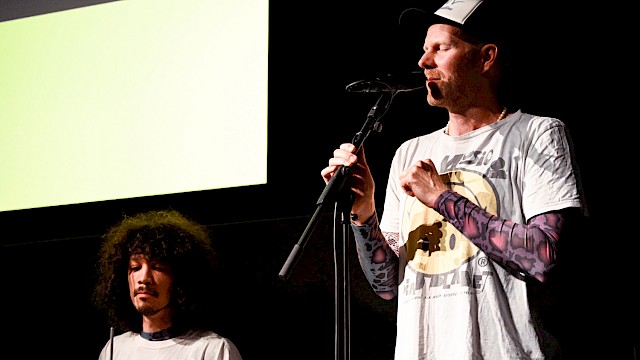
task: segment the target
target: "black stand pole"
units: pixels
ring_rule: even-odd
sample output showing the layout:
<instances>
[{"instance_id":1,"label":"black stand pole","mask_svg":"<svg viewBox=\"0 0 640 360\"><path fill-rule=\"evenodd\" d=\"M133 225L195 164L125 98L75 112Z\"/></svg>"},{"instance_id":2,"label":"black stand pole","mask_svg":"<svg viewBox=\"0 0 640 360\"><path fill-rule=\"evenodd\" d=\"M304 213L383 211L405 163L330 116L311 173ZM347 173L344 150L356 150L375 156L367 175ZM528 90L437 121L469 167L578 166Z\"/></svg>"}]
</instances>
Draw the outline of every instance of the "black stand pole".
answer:
<instances>
[{"instance_id":1,"label":"black stand pole","mask_svg":"<svg viewBox=\"0 0 640 360\"><path fill-rule=\"evenodd\" d=\"M334 219L334 225L339 221L342 232L342 244L337 244L337 230L334 226L334 248L336 268L335 277L335 339L335 359L350 359L350 294L349 257L350 231L350 216L352 200L350 192L341 191L336 202L336 216ZM338 262L341 258L342 263ZM339 245L342 245L339 251Z\"/></svg>"},{"instance_id":2,"label":"black stand pole","mask_svg":"<svg viewBox=\"0 0 640 360\"><path fill-rule=\"evenodd\" d=\"M284 280L288 279L291 269L298 261L307 242L318 222L319 217L330 203L335 204L336 208L336 215L340 213L340 222L342 226L342 263L336 271L336 299L342 299L336 302L336 360L348 360L350 355L349 344L349 325L350 309L349 288L350 284L348 262L348 257L350 222L350 211L352 203L350 191L346 194L343 188L346 180L351 171L350 167L341 166L327 184L323 192L316 203L317 207L301 237L294 247L279 273L279 277ZM378 120L386 113L396 92L387 91L381 93L376 103L371 109L362 128L354 137L352 142L356 147L356 153L360 150L369 134L374 130L378 132L382 131L382 125ZM343 292L341 298L337 293L339 289ZM341 316L342 322L339 327Z\"/></svg>"}]
</instances>

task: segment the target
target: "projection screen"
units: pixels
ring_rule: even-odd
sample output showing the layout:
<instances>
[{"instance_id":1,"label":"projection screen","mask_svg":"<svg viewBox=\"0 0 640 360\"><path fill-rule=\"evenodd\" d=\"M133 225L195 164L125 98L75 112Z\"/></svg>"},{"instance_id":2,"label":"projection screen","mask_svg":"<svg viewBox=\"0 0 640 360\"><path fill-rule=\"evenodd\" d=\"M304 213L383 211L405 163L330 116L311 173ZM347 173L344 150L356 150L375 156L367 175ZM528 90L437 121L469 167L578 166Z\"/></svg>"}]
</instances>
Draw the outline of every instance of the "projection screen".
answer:
<instances>
[{"instance_id":1,"label":"projection screen","mask_svg":"<svg viewBox=\"0 0 640 360\"><path fill-rule=\"evenodd\" d=\"M113 2L0 22L0 167L0 211L6 211L261 184L267 180L267 108L268 0L134 0Z\"/></svg>"}]
</instances>

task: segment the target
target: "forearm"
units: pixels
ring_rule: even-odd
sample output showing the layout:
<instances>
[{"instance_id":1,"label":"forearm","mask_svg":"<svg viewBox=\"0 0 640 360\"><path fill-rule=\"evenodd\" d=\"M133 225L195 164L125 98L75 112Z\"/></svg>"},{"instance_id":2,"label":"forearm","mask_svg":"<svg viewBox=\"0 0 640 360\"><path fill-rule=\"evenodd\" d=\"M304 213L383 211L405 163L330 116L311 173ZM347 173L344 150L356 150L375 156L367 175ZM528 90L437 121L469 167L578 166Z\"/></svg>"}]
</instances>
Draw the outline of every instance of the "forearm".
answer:
<instances>
[{"instance_id":1,"label":"forearm","mask_svg":"<svg viewBox=\"0 0 640 360\"><path fill-rule=\"evenodd\" d=\"M396 254L386 241L379 227L377 215L374 214L364 225L357 225L352 223L352 227L357 248L358 258L362 269L367 279L375 293L381 297L388 300L393 298L397 295L398 277L398 258Z\"/></svg>"},{"instance_id":2,"label":"forearm","mask_svg":"<svg viewBox=\"0 0 640 360\"><path fill-rule=\"evenodd\" d=\"M563 216L559 213L549 213L539 215L531 219L528 224L518 224L512 221L499 218L489 213L471 201L453 191L449 190L439 196L435 204L435 209L449 222L473 243L495 260L510 268L523 272L543 282L547 273L556 263L556 254L557 244L563 223Z\"/></svg>"}]
</instances>

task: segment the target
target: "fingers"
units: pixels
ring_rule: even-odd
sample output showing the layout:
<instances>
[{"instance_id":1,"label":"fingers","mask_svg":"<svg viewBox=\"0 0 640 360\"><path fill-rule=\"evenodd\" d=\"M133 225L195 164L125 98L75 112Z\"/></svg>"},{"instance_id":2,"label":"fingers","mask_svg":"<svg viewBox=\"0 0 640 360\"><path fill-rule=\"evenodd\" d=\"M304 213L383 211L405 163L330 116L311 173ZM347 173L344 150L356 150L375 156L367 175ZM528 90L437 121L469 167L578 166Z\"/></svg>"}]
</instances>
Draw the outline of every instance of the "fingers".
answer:
<instances>
[{"instance_id":1,"label":"fingers","mask_svg":"<svg viewBox=\"0 0 640 360\"><path fill-rule=\"evenodd\" d=\"M424 204L429 207L433 207L438 196L447 188L430 158L416 162L402 173L400 177L400 185L405 193L409 196L418 198Z\"/></svg>"},{"instance_id":2,"label":"fingers","mask_svg":"<svg viewBox=\"0 0 640 360\"><path fill-rule=\"evenodd\" d=\"M431 169L436 172L435 165L431 159L430 158L420 162L423 168L428 169L426 168Z\"/></svg>"},{"instance_id":3,"label":"fingers","mask_svg":"<svg viewBox=\"0 0 640 360\"><path fill-rule=\"evenodd\" d=\"M321 175L325 182L326 183L330 182L329 181L333 176L337 170L339 166L329 165L331 166L325 167L325 168L321 170Z\"/></svg>"},{"instance_id":4,"label":"fingers","mask_svg":"<svg viewBox=\"0 0 640 360\"><path fill-rule=\"evenodd\" d=\"M366 173L368 169L364 155L364 147L361 147L355 155L356 147L350 143L344 143L339 146L339 148L334 150L333 157L329 159L328 166L321 170L321 175L326 184L331 179L340 166L344 166L354 168L354 165L359 164L358 171L362 171Z\"/></svg>"},{"instance_id":5,"label":"fingers","mask_svg":"<svg viewBox=\"0 0 640 360\"><path fill-rule=\"evenodd\" d=\"M419 160L417 161L403 172L400 177L400 185L407 195L412 196L416 196L415 192L413 187L418 185L419 183L425 186L424 181L429 178L430 174L436 170L431 160L427 159L428 160Z\"/></svg>"},{"instance_id":6,"label":"fingers","mask_svg":"<svg viewBox=\"0 0 640 360\"><path fill-rule=\"evenodd\" d=\"M321 170L321 175L326 184L331 179L340 166L345 166L350 167L358 161L358 157L352 153L356 149L354 145L349 143L342 143L340 147L333 152L333 157L329 159L328 166Z\"/></svg>"},{"instance_id":7,"label":"fingers","mask_svg":"<svg viewBox=\"0 0 640 360\"><path fill-rule=\"evenodd\" d=\"M344 144L338 149L334 150L333 157L329 159L329 167L337 167L341 165L349 167L353 165L358 161L358 157L351 152L356 149L350 144Z\"/></svg>"},{"instance_id":8,"label":"fingers","mask_svg":"<svg viewBox=\"0 0 640 360\"><path fill-rule=\"evenodd\" d=\"M354 144L349 143L344 143L340 145L340 149L350 153L354 153L356 149Z\"/></svg>"}]
</instances>

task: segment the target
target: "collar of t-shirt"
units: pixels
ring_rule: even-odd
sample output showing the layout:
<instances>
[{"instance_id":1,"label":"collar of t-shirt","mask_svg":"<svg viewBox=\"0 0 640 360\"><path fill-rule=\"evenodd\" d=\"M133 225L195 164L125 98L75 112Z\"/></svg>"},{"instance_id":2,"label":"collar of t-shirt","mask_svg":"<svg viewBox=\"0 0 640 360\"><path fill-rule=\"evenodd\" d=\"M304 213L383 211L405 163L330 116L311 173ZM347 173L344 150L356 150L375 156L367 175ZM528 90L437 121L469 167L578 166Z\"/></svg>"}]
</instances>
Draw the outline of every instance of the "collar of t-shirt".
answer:
<instances>
[{"instance_id":1,"label":"collar of t-shirt","mask_svg":"<svg viewBox=\"0 0 640 360\"><path fill-rule=\"evenodd\" d=\"M167 340L172 338L178 335L178 332L173 328L172 327L156 332L147 332L141 331L140 334L144 339L151 341L156 341Z\"/></svg>"}]
</instances>

